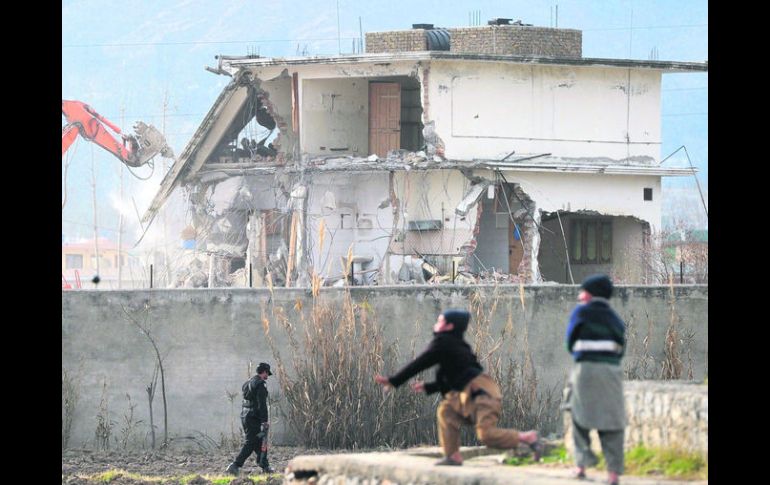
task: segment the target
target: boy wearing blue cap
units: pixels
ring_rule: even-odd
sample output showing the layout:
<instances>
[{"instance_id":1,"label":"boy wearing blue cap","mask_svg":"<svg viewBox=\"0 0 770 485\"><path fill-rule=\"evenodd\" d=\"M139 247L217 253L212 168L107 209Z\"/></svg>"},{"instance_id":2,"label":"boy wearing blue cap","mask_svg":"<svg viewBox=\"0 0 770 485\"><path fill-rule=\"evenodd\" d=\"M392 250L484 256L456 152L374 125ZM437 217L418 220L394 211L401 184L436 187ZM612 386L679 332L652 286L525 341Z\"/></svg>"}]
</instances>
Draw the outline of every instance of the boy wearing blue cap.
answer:
<instances>
[{"instance_id":1,"label":"boy wearing blue cap","mask_svg":"<svg viewBox=\"0 0 770 485\"><path fill-rule=\"evenodd\" d=\"M414 391L429 394L440 392L444 396L437 409L437 417L440 443L445 457L435 465L462 465L463 458L459 452L460 444L460 429L463 424L475 426L477 438L487 446L505 449L516 448L520 441L527 444L534 450L535 460L539 460L542 448L536 431L519 432L512 429L502 429L497 427L502 407L502 395L498 386L490 376L486 374L463 336L471 316L466 310L448 310L439 315L434 326L434 337L426 349L410 363L390 377L375 375L375 381L387 388L398 387L415 375L437 364L436 381L429 383L414 381L411 386Z\"/></svg>"},{"instance_id":2,"label":"boy wearing blue cap","mask_svg":"<svg viewBox=\"0 0 770 485\"><path fill-rule=\"evenodd\" d=\"M625 344L625 324L609 305L614 286L608 276L599 274L585 279L577 299L581 304L574 309L570 317L566 333L566 345L575 362L571 372L568 385L571 391L566 406L571 412L574 450L577 468L574 474L578 478L585 478L585 468L598 464L598 460L591 450L589 433L590 429L598 429L602 451L606 458L609 485L617 485L624 468L623 446L624 442L625 414L622 380L623 370L620 364Z\"/></svg>"}]
</instances>

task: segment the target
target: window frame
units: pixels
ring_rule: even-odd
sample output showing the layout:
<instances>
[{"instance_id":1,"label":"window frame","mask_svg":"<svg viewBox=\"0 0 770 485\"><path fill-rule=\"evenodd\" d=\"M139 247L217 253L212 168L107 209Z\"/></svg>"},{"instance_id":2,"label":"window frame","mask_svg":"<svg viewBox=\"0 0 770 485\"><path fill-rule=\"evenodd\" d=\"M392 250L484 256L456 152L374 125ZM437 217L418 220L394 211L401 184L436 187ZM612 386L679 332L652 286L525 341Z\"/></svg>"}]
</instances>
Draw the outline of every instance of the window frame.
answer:
<instances>
[{"instance_id":1,"label":"window frame","mask_svg":"<svg viewBox=\"0 0 770 485\"><path fill-rule=\"evenodd\" d=\"M592 218L571 219L569 250L570 264L612 264L612 246L613 242L612 219ZM589 258L589 228L593 228L594 258ZM605 240L605 230L609 231L609 238ZM579 257L575 257L578 249L580 253Z\"/></svg>"},{"instance_id":2,"label":"window frame","mask_svg":"<svg viewBox=\"0 0 770 485\"><path fill-rule=\"evenodd\" d=\"M65 254L65 269L70 270L70 269L75 270L73 269L82 270L84 267L84 258L82 254L74 253ZM70 258L80 258L80 267L71 266L70 263Z\"/></svg>"}]
</instances>

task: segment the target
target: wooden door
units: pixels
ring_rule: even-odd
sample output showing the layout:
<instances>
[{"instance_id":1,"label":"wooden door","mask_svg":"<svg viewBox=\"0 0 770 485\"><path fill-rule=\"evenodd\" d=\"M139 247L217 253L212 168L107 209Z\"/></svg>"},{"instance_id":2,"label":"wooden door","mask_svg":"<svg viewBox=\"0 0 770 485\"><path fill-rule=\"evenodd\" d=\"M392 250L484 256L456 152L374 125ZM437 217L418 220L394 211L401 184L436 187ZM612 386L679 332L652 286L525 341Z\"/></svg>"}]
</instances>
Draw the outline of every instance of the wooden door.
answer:
<instances>
[{"instance_id":1,"label":"wooden door","mask_svg":"<svg viewBox=\"0 0 770 485\"><path fill-rule=\"evenodd\" d=\"M518 274L518 267L522 260L524 253L523 243L524 237L524 229L522 225L514 222L509 219L508 243L509 255L509 274Z\"/></svg>"},{"instance_id":2,"label":"wooden door","mask_svg":"<svg viewBox=\"0 0 770 485\"><path fill-rule=\"evenodd\" d=\"M372 82L369 86L369 154L376 154L380 157L386 157L388 150L400 149L401 94L400 85L396 83Z\"/></svg>"}]
</instances>

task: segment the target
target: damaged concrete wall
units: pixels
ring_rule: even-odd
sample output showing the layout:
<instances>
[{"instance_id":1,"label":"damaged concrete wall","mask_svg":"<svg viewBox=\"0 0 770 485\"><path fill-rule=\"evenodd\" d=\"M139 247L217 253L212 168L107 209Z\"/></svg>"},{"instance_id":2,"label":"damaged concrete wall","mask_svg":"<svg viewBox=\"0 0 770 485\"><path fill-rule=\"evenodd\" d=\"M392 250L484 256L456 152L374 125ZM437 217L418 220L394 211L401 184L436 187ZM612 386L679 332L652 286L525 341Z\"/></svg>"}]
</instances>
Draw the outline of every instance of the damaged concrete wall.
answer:
<instances>
[{"instance_id":1,"label":"damaged concrete wall","mask_svg":"<svg viewBox=\"0 0 770 485\"><path fill-rule=\"evenodd\" d=\"M370 173L336 172L325 174L315 174L311 183L308 204L308 234L313 267L318 274L327 277L341 276L345 269L340 259L346 259L350 248L354 257L372 258L371 262L362 265L356 264L355 271L379 268L385 255L393 229L393 210L389 200L389 172ZM375 272L366 273L366 279L361 275L355 276L360 281L370 281L378 276ZM324 224L323 249L320 245L320 226L322 220Z\"/></svg>"},{"instance_id":2,"label":"damaged concrete wall","mask_svg":"<svg viewBox=\"0 0 770 485\"><path fill-rule=\"evenodd\" d=\"M199 174L200 185L195 187L200 193L190 199L199 250L206 256L214 254L216 260L206 265L206 271L209 275L209 285L222 286L248 286L248 262L254 263L254 270L257 275L257 284L260 284L259 272L263 266L258 263L265 260L267 250L275 250L275 244L262 245L257 239L260 233L259 228L254 226L255 219L265 210L286 211L286 195L283 191L282 182L273 175L264 175L230 176L217 169L209 170L204 169ZM238 263L243 266L242 276L231 282L229 280L232 258L245 258L250 255L252 259L243 259Z\"/></svg>"},{"instance_id":3,"label":"damaged concrete wall","mask_svg":"<svg viewBox=\"0 0 770 485\"><path fill-rule=\"evenodd\" d=\"M301 114L301 124L309 128L302 131L302 151L311 155L351 154L355 156L368 156L368 146L369 84L367 79L337 79L302 80L303 100Z\"/></svg>"},{"instance_id":4,"label":"damaged concrete wall","mask_svg":"<svg viewBox=\"0 0 770 485\"><path fill-rule=\"evenodd\" d=\"M395 254L413 254L417 251L422 254L439 255L458 255L462 253L462 247L473 240L473 231L476 224L477 212L475 206L464 216L457 215L454 210L472 184L459 170L400 171L395 173L395 192L402 205L402 211L399 223L399 228L404 236L403 241L394 243L392 247ZM415 229L409 230L409 223L418 224L418 221L438 221L441 229L431 230Z\"/></svg>"},{"instance_id":5,"label":"damaged concrete wall","mask_svg":"<svg viewBox=\"0 0 770 485\"><path fill-rule=\"evenodd\" d=\"M504 171L506 179L512 183L519 183L523 191L531 197L540 211L551 212L558 210L570 212L590 210L605 215L636 217L651 224L653 231L661 230L661 192L660 177L615 175L562 173L544 173ZM644 201L644 188L653 188L653 201ZM480 171L473 174L484 174Z\"/></svg>"},{"instance_id":6,"label":"damaged concrete wall","mask_svg":"<svg viewBox=\"0 0 770 485\"><path fill-rule=\"evenodd\" d=\"M611 275L614 279L626 282L642 282L642 269L640 261L640 254L643 238L643 223L637 219L629 217L611 217L612 231L612 261L608 264L571 264L571 272L575 283L579 283L588 276L597 273L605 273ZM558 219L551 219L541 224L545 229L541 234L540 256L539 261L542 274L544 280L562 283L570 283L569 274L566 261L567 257L564 246L564 241ZM585 218L573 213L568 214L562 213L560 217L568 247L569 249L573 229L572 222L575 218Z\"/></svg>"},{"instance_id":7,"label":"damaged concrete wall","mask_svg":"<svg viewBox=\"0 0 770 485\"><path fill-rule=\"evenodd\" d=\"M71 446L93 445L103 381L107 383L106 396L111 420L119 421L128 408L127 392L137 406L133 417L143 422L137 430L144 437L149 425L145 388L151 380L155 361L151 343L124 317L124 310L141 319L146 304L149 309L147 322L164 358L170 436L190 436L200 432L219 443L222 434L230 438L231 425L238 433L237 399L235 415L225 392L238 395L249 365L263 361L276 362L266 341L260 315L280 306L290 321L298 325L298 312L314 307L307 289L273 289L163 290L141 291L82 291L62 293L62 368L75 377L80 398L75 408ZM360 308L370 308L387 341L401 340L401 362L408 358L412 340L418 350L428 342L437 313L448 307L468 307L473 298L482 303L491 324L490 335L497 335L512 320L516 346L500 348L520 364L525 355L520 348L527 342L542 393L551 390L557 400L571 362L563 344L564 329L578 292L577 286L524 286L525 307L521 304L518 285L464 287L415 285L406 287L351 288L353 300L367 303ZM665 333L671 321L671 303L675 303L676 325L682 335L694 333L693 341L684 341L681 348L685 378L692 367L693 378L701 380L708 371L708 286L675 286L675 301L668 286L619 287L613 305L629 326L629 344L623 366L630 371L640 362L659 364L665 357ZM292 351L282 327L274 322L269 331L287 367L292 369ZM275 443L285 443L288 438L286 424L275 409L272 414ZM341 303L345 290L321 289L321 301ZM276 375L267 383L272 397L285 404ZM155 395L155 425L163 427L160 395ZM478 322L471 321L471 331Z\"/></svg>"},{"instance_id":8,"label":"damaged concrete wall","mask_svg":"<svg viewBox=\"0 0 770 485\"><path fill-rule=\"evenodd\" d=\"M613 218L613 241L612 256L613 260L611 274L616 280L631 283L639 283L644 282L643 249L645 226L644 222L631 218ZM591 274L586 272L585 276Z\"/></svg>"},{"instance_id":9,"label":"damaged concrete wall","mask_svg":"<svg viewBox=\"0 0 770 485\"><path fill-rule=\"evenodd\" d=\"M368 80L352 78L373 78L393 76L409 76L414 74L416 67L412 61L398 62L300 65L288 67L274 66L254 67L252 71L254 77L260 80L262 89L270 94L271 107L282 121L293 129L282 130L281 149L288 154L297 133L301 139L301 151L309 154L332 155L340 153L367 156L368 140ZM292 127L291 78L297 74L298 85L299 127ZM348 145L349 151L332 152L329 148L341 148ZM352 133L352 138L344 133L346 129Z\"/></svg>"},{"instance_id":10,"label":"damaged concrete wall","mask_svg":"<svg viewBox=\"0 0 770 485\"><path fill-rule=\"evenodd\" d=\"M276 122L280 135L274 143L278 148L280 152L290 156L294 154L294 151L299 141L292 125L291 81L291 77L285 70L280 76L262 81L260 85L267 95L267 101L265 104Z\"/></svg>"},{"instance_id":11,"label":"damaged concrete wall","mask_svg":"<svg viewBox=\"0 0 770 485\"><path fill-rule=\"evenodd\" d=\"M660 94L661 72L652 70L588 67L567 67L474 62L453 62L431 61L428 91L431 119L435 121L435 130L446 146L445 157L453 159L501 159L513 151L520 153L550 153L555 156L574 157L604 157L622 159L633 156L646 156L660 159Z\"/></svg>"},{"instance_id":12,"label":"damaged concrete wall","mask_svg":"<svg viewBox=\"0 0 770 485\"><path fill-rule=\"evenodd\" d=\"M368 63L320 65L321 64L296 66L299 85L299 103L302 108L300 122L301 149L303 153L334 155L329 149L337 147L331 143L350 147L346 153L367 156L368 142L368 83L366 79L350 79L354 78L370 78L394 76L408 76L414 74L416 68L413 62L398 62ZM341 126L347 126L355 134L345 136L341 129L329 121L329 115L334 115ZM341 108L359 122L356 126L339 114L340 102L344 106ZM327 134L324 139L318 138L313 134L319 130ZM337 90L340 85L349 91L346 99L343 93ZM352 152L353 144L357 148L357 152ZM327 150L320 150L320 146L325 146ZM334 98L333 94L342 95ZM308 120L308 113L312 119Z\"/></svg>"},{"instance_id":13,"label":"damaged concrete wall","mask_svg":"<svg viewBox=\"0 0 770 485\"><path fill-rule=\"evenodd\" d=\"M477 246L473 260L475 271L495 271L505 273L516 273L518 268L510 268L509 247L509 229L510 223L508 209L504 200L498 200L496 205L495 199L488 199L486 192L482 198L482 213L477 240ZM518 201L512 200L510 204L511 213L517 214L522 207ZM503 197L498 189L496 193L498 197Z\"/></svg>"}]
</instances>

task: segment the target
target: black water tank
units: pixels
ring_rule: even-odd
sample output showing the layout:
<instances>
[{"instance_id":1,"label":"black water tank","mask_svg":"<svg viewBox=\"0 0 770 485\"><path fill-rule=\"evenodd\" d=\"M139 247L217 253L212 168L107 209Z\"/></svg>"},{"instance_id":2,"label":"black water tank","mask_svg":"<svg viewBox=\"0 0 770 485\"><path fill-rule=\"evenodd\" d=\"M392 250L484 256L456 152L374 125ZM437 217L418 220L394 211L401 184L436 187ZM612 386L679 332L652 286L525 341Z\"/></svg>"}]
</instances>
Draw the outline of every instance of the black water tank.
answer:
<instances>
[{"instance_id":1,"label":"black water tank","mask_svg":"<svg viewBox=\"0 0 770 485\"><path fill-rule=\"evenodd\" d=\"M435 51L450 51L450 34L448 30L442 29L436 29L433 30L426 31L427 45L428 50Z\"/></svg>"},{"instance_id":2,"label":"black water tank","mask_svg":"<svg viewBox=\"0 0 770 485\"><path fill-rule=\"evenodd\" d=\"M421 29L430 30L434 28L434 25L432 24L412 24L412 28L415 29Z\"/></svg>"}]
</instances>

